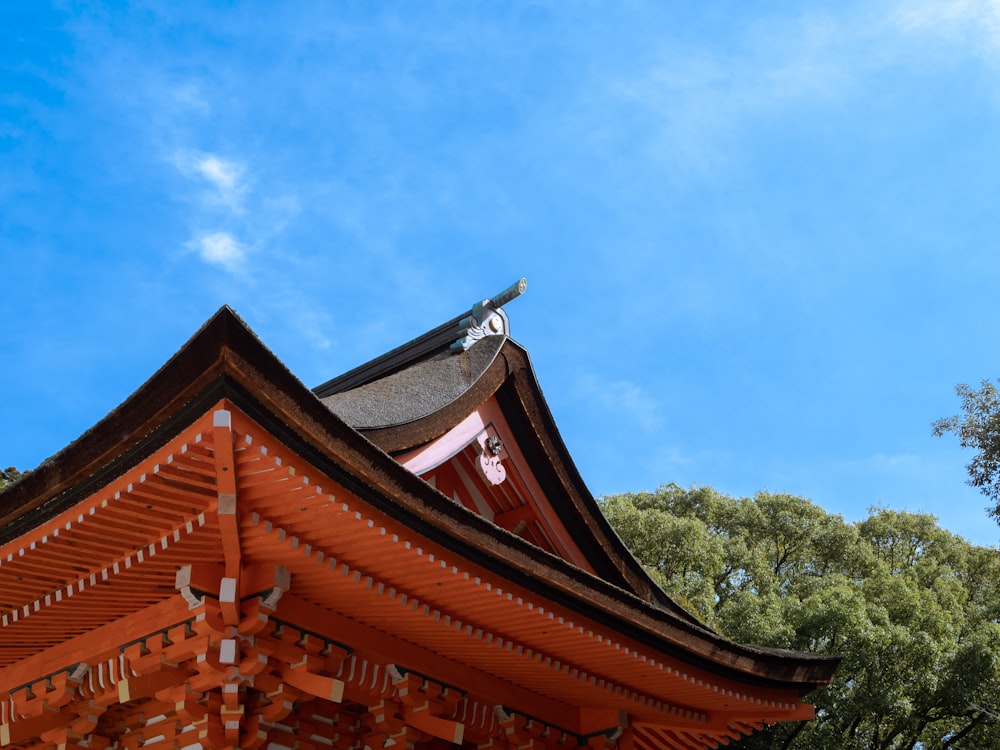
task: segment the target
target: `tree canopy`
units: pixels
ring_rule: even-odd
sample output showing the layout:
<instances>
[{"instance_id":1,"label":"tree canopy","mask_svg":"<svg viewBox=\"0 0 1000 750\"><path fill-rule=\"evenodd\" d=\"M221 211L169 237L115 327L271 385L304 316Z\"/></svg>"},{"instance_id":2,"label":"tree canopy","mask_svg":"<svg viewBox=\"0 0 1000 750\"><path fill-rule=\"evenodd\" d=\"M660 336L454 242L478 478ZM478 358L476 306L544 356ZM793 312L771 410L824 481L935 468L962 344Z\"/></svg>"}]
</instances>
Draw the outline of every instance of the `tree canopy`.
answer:
<instances>
[{"instance_id":1,"label":"tree canopy","mask_svg":"<svg viewBox=\"0 0 1000 750\"><path fill-rule=\"evenodd\" d=\"M0 493L8 486L17 480L23 473L19 471L14 467L12 466L5 469L0 469Z\"/></svg>"},{"instance_id":2,"label":"tree canopy","mask_svg":"<svg viewBox=\"0 0 1000 750\"><path fill-rule=\"evenodd\" d=\"M725 636L739 642L843 656L834 684L812 696L818 718L809 722L779 724L742 742L740 748L887 749L1000 747L1000 550L975 546L939 527L933 516L875 508L864 521L851 524L798 496L762 492L751 498L732 498L707 487L682 488L671 483L655 491L605 497L601 503L612 525L662 587Z\"/></svg>"},{"instance_id":3,"label":"tree canopy","mask_svg":"<svg viewBox=\"0 0 1000 750\"><path fill-rule=\"evenodd\" d=\"M964 384L956 385L956 391L962 402L962 414L938 420L932 424L934 434L939 436L949 431L957 435L963 448L973 448L977 453L967 467L969 475L969 484L979 489L993 504L986 510L1000 523L1000 395L995 385L987 380L983 380L978 390Z\"/></svg>"}]
</instances>

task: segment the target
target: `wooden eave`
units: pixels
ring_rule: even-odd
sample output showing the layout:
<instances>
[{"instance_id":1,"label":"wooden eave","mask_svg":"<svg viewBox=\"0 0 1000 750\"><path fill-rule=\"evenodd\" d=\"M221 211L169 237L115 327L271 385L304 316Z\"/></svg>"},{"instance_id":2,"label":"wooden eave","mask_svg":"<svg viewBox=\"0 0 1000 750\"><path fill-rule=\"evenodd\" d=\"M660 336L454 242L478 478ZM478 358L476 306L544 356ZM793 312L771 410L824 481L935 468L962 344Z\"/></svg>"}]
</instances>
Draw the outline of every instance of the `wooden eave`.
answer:
<instances>
[{"instance_id":1,"label":"wooden eave","mask_svg":"<svg viewBox=\"0 0 1000 750\"><path fill-rule=\"evenodd\" d=\"M360 432L386 452L395 456L440 437L491 397L496 398L546 497L598 576L679 617L705 628L698 620L674 602L656 585L610 526L587 487L562 439L543 394L527 351L518 343L505 337L491 363L461 396L431 413L411 421L374 428L357 428ZM381 368L357 368L353 381L356 386L362 372L386 377ZM398 365L406 350L396 349L392 361Z\"/></svg>"},{"instance_id":2,"label":"wooden eave","mask_svg":"<svg viewBox=\"0 0 1000 750\"><path fill-rule=\"evenodd\" d=\"M782 653L731 643L677 613L656 606L621 587L591 575L507 532L442 496L329 411L261 343L230 309L224 307L165 365L131 397L97 425L0 496L0 541L8 542L69 509L140 464L224 398L295 454L381 514L459 558L558 609L573 613L643 649L668 656L723 679L760 689L807 693L829 682L838 660L800 654ZM537 404L529 404L538 387L515 376L512 388L519 402L530 401L524 418L545 436L551 416ZM537 450L565 451L548 438Z\"/></svg>"},{"instance_id":3,"label":"wooden eave","mask_svg":"<svg viewBox=\"0 0 1000 750\"><path fill-rule=\"evenodd\" d=\"M220 689L235 699L247 684L252 687L228 715L243 747L262 742L251 717L270 717L266 738L293 729L300 740L317 711L327 722L366 715L365 726L374 722L384 700L394 705L390 713L443 739L461 725L476 745L523 729L523 739L547 737L535 748L575 748L623 727L639 749L704 747L746 733L761 722L805 718L812 712L790 688L768 688L720 677L635 642L616 631L463 558L401 523L330 479L224 397L121 477L1 549L0 586L4 599L0 631L0 746L34 747L33 735L48 743L70 724L113 736L121 724L141 731L138 741L151 750L171 747L168 735L148 746L144 740L163 731L143 726L150 717L163 715L171 732L190 737L222 725L197 723ZM399 707L398 701L420 702L408 689L431 690L455 697L435 709L436 724ZM239 668L225 667L226 603L241 634ZM274 724L275 693L300 688L294 720ZM225 599L219 577L236 561L236 596ZM259 615L277 585L284 593L277 607ZM281 585L275 564L290 573ZM237 489L226 508L227 489Z\"/></svg>"}]
</instances>

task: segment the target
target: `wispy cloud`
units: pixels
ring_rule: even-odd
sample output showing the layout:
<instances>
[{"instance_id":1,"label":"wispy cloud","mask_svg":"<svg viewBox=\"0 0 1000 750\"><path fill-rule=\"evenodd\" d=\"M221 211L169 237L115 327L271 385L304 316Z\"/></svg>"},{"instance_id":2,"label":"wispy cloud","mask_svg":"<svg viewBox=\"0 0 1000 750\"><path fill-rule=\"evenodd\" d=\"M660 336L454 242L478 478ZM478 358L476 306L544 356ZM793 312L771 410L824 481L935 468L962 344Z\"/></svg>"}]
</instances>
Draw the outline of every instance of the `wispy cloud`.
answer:
<instances>
[{"instance_id":1,"label":"wispy cloud","mask_svg":"<svg viewBox=\"0 0 1000 750\"><path fill-rule=\"evenodd\" d=\"M661 424L659 403L639 386L628 380L603 381L594 375L587 375L579 380L578 389L584 397L608 411L631 422L644 432L651 433L658 429Z\"/></svg>"},{"instance_id":2,"label":"wispy cloud","mask_svg":"<svg viewBox=\"0 0 1000 750\"><path fill-rule=\"evenodd\" d=\"M238 161L221 158L217 154L182 151L175 155L174 162L180 172L188 177L208 184L209 190L200 195L200 201L208 206L217 205L235 214L242 214L244 198L249 189L244 179L246 165Z\"/></svg>"},{"instance_id":3,"label":"wispy cloud","mask_svg":"<svg viewBox=\"0 0 1000 750\"><path fill-rule=\"evenodd\" d=\"M899 5L891 17L896 27L903 32L935 37L943 42L960 45L966 54L971 52L992 65L1000 64L1000 2L996 0L908 0Z\"/></svg>"},{"instance_id":4,"label":"wispy cloud","mask_svg":"<svg viewBox=\"0 0 1000 750\"><path fill-rule=\"evenodd\" d=\"M178 150L171 159L177 170L191 182L199 186L191 199L194 209L192 216L193 223L202 227L186 245L187 249L196 251L201 260L231 273L239 273L244 270L248 260L247 246L237 238L229 227L235 224L246 229L244 203L250 192L246 179L247 167L244 161L222 157L214 153L189 150ZM213 225L228 227L225 231L204 229Z\"/></svg>"},{"instance_id":5,"label":"wispy cloud","mask_svg":"<svg viewBox=\"0 0 1000 750\"><path fill-rule=\"evenodd\" d=\"M821 110L849 113L882 80L878 74L894 69L952 65L971 58L995 68L1000 65L1000 0L890 0L856 5L848 3L836 12L807 11L791 16L764 17L741 32L727 45L709 49L687 46L684 41L661 35L660 49L608 74L602 85L608 96L621 102L619 107L604 107L602 117L595 116L594 146L619 156L644 147L644 158L667 164L680 182L699 176L710 176L725 171L740 158L747 144L746 133L792 115Z\"/></svg>"},{"instance_id":6,"label":"wispy cloud","mask_svg":"<svg viewBox=\"0 0 1000 750\"><path fill-rule=\"evenodd\" d=\"M622 102L622 108L611 110L620 122L609 130L612 134L625 125L625 144L616 138L608 146L617 151L633 148L628 143L645 144L650 156L682 170L685 179L693 174L711 174L738 153L734 141L748 126L807 103L826 103L840 99L850 92L858 65L867 65L867 55L857 55L859 47L868 48L867 34L844 18L818 15L758 22L749 28L729 47L715 50L693 49L676 40L664 39L658 53L637 59L639 64L621 69L606 81L608 95ZM620 112L628 113L628 119L621 119ZM635 128L644 132L636 139Z\"/></svg>"},{"instance_id":7,"label":"wispy cloud","mask_svg":"<svg viewBox=\"0 0 1000 750\"><path fill-rule=\"evenodd\" d=\"M202 260L209 264L218 266L232 273L237 273L243 270L246 259L246 253L244 247L230 234L226 232L215 232L201 235L187 243L188 248L196 251Z\"/></svg>"},{"instance_id":8,"label":"wispy cloud","mask_svg":"<svg viewBox=\"0 0 1000 750\"><path fill-rule=\"evenodd\" d=\"M196 112L203 115L209 114L211 110L210 104L204 96L200 86L192 81L182 81L166 87L165 94L179 112Z\"/></svg>"},{"instance_id":9,"label":"wispy cloud","mask_svg":"<svg viewBox=\"0 0 1000 750\"><path fill-rule=\"evenodd\" d=\"M979 28L988 33L995 33L1000 30L1000 3L995 0L938 0L917 2L909 0L897 8L895 17L904 28L918 29L933 28L939 30L945 30L971 26Z\"/></svg>"}]
</instances>

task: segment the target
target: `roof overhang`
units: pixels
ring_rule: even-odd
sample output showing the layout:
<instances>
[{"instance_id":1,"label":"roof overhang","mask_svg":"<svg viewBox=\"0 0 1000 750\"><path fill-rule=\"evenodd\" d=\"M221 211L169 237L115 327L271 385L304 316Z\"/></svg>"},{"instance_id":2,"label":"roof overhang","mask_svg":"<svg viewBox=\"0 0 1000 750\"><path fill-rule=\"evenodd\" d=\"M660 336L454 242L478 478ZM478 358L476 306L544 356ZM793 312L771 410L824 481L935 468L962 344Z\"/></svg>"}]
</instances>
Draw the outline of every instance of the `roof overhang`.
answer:
<instances>
[{"instance_id":1,"label":"roof overhang","mask_svg":"<svg viewBox=\"0 0 1000 750\"><path fill-rule=\"evenodd\" d=\"M538 654L558 653L568 637L582 655L593 649L612 649L592 662L621 677L621 689L638 695L636 684L651 677L642 669L659 669L664 691L690 683L691 697L711 702L720 689L742 697L748 707L763 694L766 701L787 706L830 680L838 660L733 644L652 596L646 597L628 569L617 567L618 585L546 552L446 498L387 454L408 441L387 442L387 433L363 435L335 415L278 360L228 308L223 308L169 361L133 395L87 433L11 487L0 499L1 540L11 559L29 554L45 562L34 534L89 503L98 515L106 505L93 503L118 484L133 492L133 476L149 476L176 441L191 441L206 428L197 426L219 411L230 413L245 432L287 454L289 463L347 494L364 548L384 558L386 534L407 540L410 548L393 551L403 561L413 554L412 569L446 559L450 565L442 576L461 575L453 584L483 612L495 611L502 630L490 635ZM581 524L594 505L560 440L522 348L506 341L470 403L489 391L505 404L506 415L520 424L518 433L548 482L576 503ZM409 578L405 564L397 580L382 581L378 596L389 589L419 591L422 578ZM621 544L597 515L589 536ZM410 425L411 435L432 433L427 423ZM523 602L532 602L531 615L515 614ZM551 634L536 616L557 622ZM344 513L331 504L315 513ZM619 549L600 546L609 561ZM285 536L308 536L290 525ZM497 590L508 595L498 611ZM796 709L782 709L776 713L791 717ZM317 606L303 599L298 608ZM203 512L219 514L218 504ZM348 566L362 572L367 563Z\"/></svg>"}]
</instances>

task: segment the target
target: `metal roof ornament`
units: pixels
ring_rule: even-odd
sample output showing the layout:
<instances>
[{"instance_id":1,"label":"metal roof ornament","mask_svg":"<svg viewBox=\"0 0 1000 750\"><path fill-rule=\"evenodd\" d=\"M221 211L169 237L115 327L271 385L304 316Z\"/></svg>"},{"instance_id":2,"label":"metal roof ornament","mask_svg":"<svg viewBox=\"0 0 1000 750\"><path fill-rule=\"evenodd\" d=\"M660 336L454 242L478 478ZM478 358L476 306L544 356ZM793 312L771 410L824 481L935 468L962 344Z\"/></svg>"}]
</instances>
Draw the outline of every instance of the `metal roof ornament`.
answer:
<instances>
[{"instance_id":1,"label":"metal roof ornament","mask_svg":"<svg viewBox=\"0 0 1000 750\"><path fill-rule=\"evenodd\" d=\"M468 349L475 343L484 337L494 335L508 336L510 331L509 320L502 306L519 296L526 290L527 283L525 277L493 297L474 304L470 314L459 321L459 338L451 344L450 349L453 353L459 353Z\"/></svg>"},{"instance_id":2,"label":"metal roof ornament","mask_svg":"<svg viewBox=\"0 0 1000 750\"><path fill-rule=\"evenodd\" d=\"M506 457L503 444L499 436L495 434L494 428L488 427L486 431L479 436L478 440L482 449L477 467L485 479L495 486L503 483L507 475L506 469L501 462Z\"/></svg>"}]
</instances>

